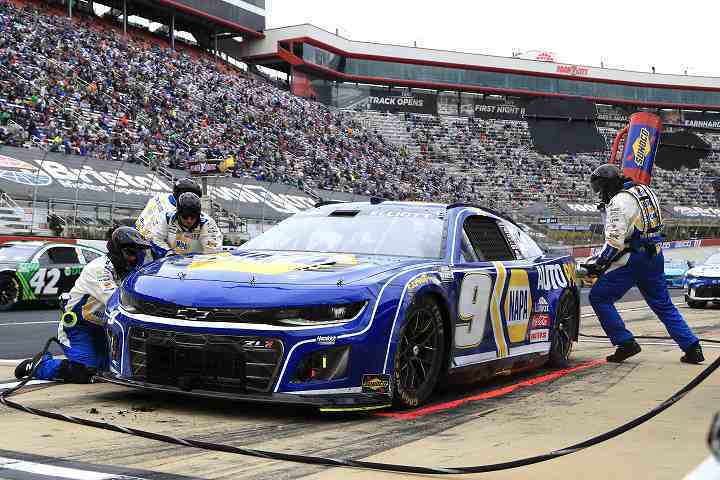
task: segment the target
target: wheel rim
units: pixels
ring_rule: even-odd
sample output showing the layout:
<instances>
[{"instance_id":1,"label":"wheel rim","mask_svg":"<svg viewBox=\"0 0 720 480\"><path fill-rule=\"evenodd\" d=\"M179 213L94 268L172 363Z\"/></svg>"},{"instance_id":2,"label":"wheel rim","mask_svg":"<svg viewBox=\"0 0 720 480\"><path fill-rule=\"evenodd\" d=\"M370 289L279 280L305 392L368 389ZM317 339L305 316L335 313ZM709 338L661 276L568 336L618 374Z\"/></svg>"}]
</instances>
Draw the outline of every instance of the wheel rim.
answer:
<instances>
[{"instance_id":1,"label":"wheel rim","mask_svg":"<svg viewBox=\"0 0 720 480\"><path fill-rule=\"evenodd\" d=\"M5 278L0 280L0 306L6 306L11 305L17 301L18 294L19 292L17 284L12 278Z\"/></svg>"},{"instance_id":2,"label":"wheel rim","mask_svg":"<svg viewBox=\"0 0 720 480\"><path fill-rule=\"evenodd\" d=\"M415 312L413 316L408 319L408 323L399 341L398 347L397 376L400 388L405 391L417 391L423 388L432 378L432 373L437 363L437 359L440 351L440 338L434 316L430 311L423 309Z\"/></svg>"},{"instance_id":3,"label":"wheel rim","mask_svg":"<svg viewBox=\"0 0 720 480\"><path fill-rule=\"evenodd\" d=\"M561 359L565 359L569 358L573 346L573 342L571 337L570 326L575 322L576 310L576 301L572 295L568 295L559 303L556 318L555 334L554 339L553 346L555 357Z\"/></svg>"}]
</instances>

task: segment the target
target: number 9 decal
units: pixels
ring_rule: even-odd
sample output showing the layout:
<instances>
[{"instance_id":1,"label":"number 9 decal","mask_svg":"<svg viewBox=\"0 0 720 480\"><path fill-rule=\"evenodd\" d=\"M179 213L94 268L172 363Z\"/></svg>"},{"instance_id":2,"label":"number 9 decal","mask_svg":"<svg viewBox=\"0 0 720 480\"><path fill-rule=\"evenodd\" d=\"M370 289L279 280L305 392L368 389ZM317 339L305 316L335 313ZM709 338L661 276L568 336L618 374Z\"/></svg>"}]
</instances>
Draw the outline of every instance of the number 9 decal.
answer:
<instances>
[{"instance_id":1,"label":"number 9 decal","mask_svg":"<svg viewBox=\"0 0 720 480\"><path fill-rule=\"evenodd\" d=\"M458 304L458 323L455 330L455 345L459 348L470 348L478 345L482 342L488 314L489 300L492 290L492 278L486 273L471 273L465 275L462 281L460 296Z\"/></svg>"}]
</instances>

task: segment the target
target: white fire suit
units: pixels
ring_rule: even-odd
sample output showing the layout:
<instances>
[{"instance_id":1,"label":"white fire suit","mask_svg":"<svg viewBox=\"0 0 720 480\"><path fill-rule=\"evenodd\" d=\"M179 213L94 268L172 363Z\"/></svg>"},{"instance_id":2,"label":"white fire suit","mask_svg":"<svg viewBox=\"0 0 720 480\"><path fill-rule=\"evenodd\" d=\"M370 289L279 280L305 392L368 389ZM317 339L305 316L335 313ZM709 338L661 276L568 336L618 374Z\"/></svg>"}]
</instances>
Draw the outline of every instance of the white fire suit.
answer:
<instances>
[{"instance_id":1,"label":"white fire suit","mask_svg":"<svg viewBox=\"0 0 720 480\"><path fill-rule=\"evenodd\" d=\"M181 225L176 213L166 215L164 221L157 222L152 231L150 241L153 254L156 259L171 253L179 254L202 253L219 253L222 249L223 237L215 221L210 217L201 212L198 225L191 231L185 231Z\"/></svg>"},{"instance_id":2,"label":"white fire suit","mask_svg":"<svg viewBox=\"0 0 720 480\"><path fill-rule=\"evenodd\" d=\"M176 200L172 193L159 193L150 199L141 213L136 222L136 228L143 238L149 241L155 224L165 219L165 215L174 213L176 209Z\"/></svg>"}]
</instances>

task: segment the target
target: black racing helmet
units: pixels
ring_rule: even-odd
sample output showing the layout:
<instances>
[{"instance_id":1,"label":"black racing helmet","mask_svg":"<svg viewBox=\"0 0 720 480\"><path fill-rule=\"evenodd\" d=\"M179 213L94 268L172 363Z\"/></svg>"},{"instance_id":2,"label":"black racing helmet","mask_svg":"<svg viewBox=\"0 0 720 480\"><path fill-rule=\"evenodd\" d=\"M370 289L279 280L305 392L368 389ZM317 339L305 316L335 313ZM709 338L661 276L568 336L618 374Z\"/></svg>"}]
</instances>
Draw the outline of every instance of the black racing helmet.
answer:
<instances>
[{"instance_id":1,"label":"black racing helmet","mask_svg":"<svg viewBox=\"0 0 720 480\"><path fill-rule=\"evenodd\" d=\"M625 179L620 170L617 166L610 164L605 164L596 168L591 174L590 183L591 187L595 193L599 195L603 203L607 204L623 187Z\"/></svg>"},{"instance_id":2,"label":"black racing helmet","mask_svg":"<svg viewBox=\"0 0 720 480\"><path fill-rule=\"evenodd\" d=\"M202 197L202 190L199 184L190 178L181 178L176 181L173 188L173 196L177 201L183 193L190 192L195 194L199 197Z\"/></svg>"},{"instance_id":3,"label":"black racing helmet","mask_svg":"<svg viewBox=\"0 0 720 480\"><path fill-rule=\"evenodd\" d=\"M143 238L138 231L131 227L126 226L122 226L115 229L112 233L107 243L108 257L112 263L116 273L120 279L124 279L134 268L138 267L141 260L141 252L150 248L150 243Z\"/></svg>"},{"instance_id":4,"label":"black racing helmet","mask_svg":"<svg viewBox=\"0 0 720 480\"><path fill-rule=\"evenodd\" d=\"M177 217L180 219L179 224L184 231L191 231L199 225L202 208L200 197L194 193L190 192L181 194L177 201ZM182 221L183 218L191 217L191 216L195 218L193 225L189 227L185 226Z\"/></svg>"}]
</instances>

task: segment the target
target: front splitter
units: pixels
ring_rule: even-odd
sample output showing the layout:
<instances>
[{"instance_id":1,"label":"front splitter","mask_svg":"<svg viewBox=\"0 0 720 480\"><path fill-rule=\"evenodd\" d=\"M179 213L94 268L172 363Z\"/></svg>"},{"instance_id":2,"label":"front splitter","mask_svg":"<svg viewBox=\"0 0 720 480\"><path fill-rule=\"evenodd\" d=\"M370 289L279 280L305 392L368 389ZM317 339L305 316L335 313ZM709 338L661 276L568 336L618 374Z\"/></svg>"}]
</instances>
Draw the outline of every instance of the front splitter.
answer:
<instances>
[{"instance_id":1,"label":"front splitter","mask_svg":"<svg viewBox=\"0 0 720 480\"><path fill-rule=\"evenodd\" d=\"M212 399L232 401L315 407L324 412L345 412L375 410L390 407L392 402L390 397L386 394L368 393L361 393L325 394L313 395L282 393L256 394L221 392L198 389L186 390L171 386L135 381L118 377L112 373L106 372L93 377L98 380L119 385L152 391Z\"/></svg>"}]
</instances>

